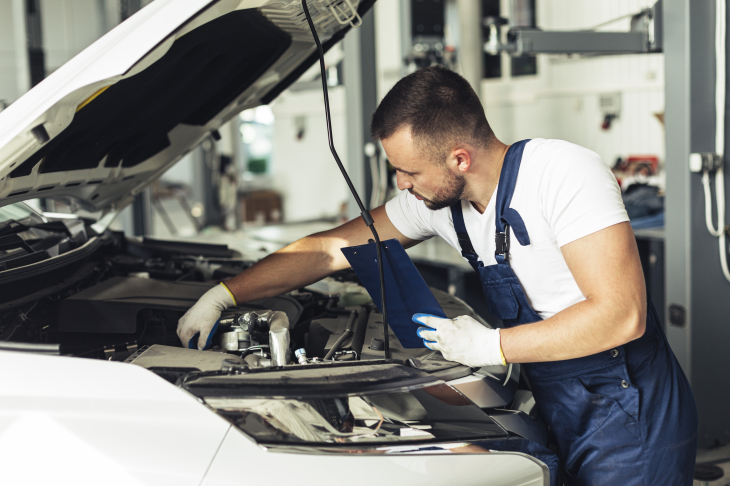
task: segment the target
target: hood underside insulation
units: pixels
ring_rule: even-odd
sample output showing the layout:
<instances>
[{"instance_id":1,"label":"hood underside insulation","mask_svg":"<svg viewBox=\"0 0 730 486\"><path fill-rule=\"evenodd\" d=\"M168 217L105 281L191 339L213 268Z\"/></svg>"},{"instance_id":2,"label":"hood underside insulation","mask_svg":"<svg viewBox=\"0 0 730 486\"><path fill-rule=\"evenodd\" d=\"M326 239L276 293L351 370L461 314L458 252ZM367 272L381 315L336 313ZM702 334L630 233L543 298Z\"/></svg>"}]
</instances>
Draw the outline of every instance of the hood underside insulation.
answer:
<instances>
[{"instance_id":1,"label":"hood underside insulation","mask_svg":"<svg viewBox=\"0 0 730 486\"><path fill-rule=\"evenodd\" d=\"M29 175L40 162L39 173L45 173L96 168L104 160L104 167L134 167L170 146L168 133L180 124L203 126L240 95L282 56L292 43L291 36L272 23L256 10L243 10L231 12L207 23L178 39L164 56L142 72L111 86L76 114L71 126L11 172L10 177L15 178Z\"/></svg>"}]
</instances>

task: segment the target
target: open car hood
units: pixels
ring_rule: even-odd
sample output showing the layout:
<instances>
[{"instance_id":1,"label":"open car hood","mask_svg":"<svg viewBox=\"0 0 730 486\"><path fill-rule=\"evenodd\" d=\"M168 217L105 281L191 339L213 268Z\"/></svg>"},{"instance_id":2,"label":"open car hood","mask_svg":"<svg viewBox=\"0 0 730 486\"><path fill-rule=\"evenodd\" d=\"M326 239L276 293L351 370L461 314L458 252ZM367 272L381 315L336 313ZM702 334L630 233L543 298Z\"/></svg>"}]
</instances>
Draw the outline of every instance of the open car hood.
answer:
<instances>
[{"instance_id":1,"label":"open car hood","mask_svg":"<svg viewBox=\"0 0 730 486\"><path fill-rule=\"evenodd\" d=\"M131 202L132 198L209 135L242 110L269 103L318 60L316 48L299 0L155 0L69 61L0 114L0 206L40 197L72 202L89 211L115 212ZM363 16L375 0L308 0L309 8L325 50L339 41L352 26L346 17L349 3Z\"/></svg>"}]
</instances>

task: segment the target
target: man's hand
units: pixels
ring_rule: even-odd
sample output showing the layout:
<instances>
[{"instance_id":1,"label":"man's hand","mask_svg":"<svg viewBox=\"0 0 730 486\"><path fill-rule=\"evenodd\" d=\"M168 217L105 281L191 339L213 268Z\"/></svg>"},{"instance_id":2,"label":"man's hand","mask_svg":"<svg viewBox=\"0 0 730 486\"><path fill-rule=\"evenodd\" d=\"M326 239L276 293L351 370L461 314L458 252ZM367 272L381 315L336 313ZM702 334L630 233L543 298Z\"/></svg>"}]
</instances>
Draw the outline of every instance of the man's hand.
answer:
<instances>
[{"instance_id":1,"label":"man's hand","mask_svg":"<svg viewBox=\"0 0 730 486\"><path fill-rule=\"evenodd\" d=\"M199 332L198 349L204 349L207 339L214 325L219 318L222 311L236 304L226 286L222 284L214 287L207 291L198 301L194 306L190 308L178 322L177 333L182 343L183 347L187 348L189 342L194 335Z\"/></svg>"},{"instance_id":2,"label":"man's hand","mask_svg":"<svg viewBox=\"0 0 730 486\"><path fill-rule=\"evenodd\" d=\"M417 314L413 316L413 321L429 327L420 327L417 332L429 349L441 351L445 359L463 364L472 367L478 367L504 364L501 351L499 329L492 329L488 328L469 316L461 316L454 319L446 319L426 314Z\"/></svg>"}]
</instances>

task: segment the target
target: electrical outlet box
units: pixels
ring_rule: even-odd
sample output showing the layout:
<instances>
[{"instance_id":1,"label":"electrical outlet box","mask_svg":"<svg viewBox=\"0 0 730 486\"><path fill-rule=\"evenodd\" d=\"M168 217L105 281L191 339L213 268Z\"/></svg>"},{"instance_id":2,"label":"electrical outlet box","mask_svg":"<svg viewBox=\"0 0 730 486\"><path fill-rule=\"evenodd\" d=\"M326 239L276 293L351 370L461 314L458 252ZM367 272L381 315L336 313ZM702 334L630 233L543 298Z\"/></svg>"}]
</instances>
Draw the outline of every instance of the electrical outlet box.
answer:
<instances>
[{"instance_id":1,"label":"electrical outlet box","mask_svg":"<svg viewBox=\"0 0 730 486\"><path fill-rule=\"evenodd\" d=\"M599 96L599 109L603 115L612 115L616 118L620 117L622 102L621 92L617 92L615 93L601 93Z\"/></svg>"},{"instance_id":2,"label":"electrical outlet box","mask_svg":"<svg viewBox=\"0 0 730 486\"><path fill-rule=\"evenodd\" d=\"M691 172L697 173L706 171L711 172L720 168L723 164L723 158L720 154L709 152L702 152L700 153L691 153L689 159L689 167Z\"/></svg>"}]
</instances>

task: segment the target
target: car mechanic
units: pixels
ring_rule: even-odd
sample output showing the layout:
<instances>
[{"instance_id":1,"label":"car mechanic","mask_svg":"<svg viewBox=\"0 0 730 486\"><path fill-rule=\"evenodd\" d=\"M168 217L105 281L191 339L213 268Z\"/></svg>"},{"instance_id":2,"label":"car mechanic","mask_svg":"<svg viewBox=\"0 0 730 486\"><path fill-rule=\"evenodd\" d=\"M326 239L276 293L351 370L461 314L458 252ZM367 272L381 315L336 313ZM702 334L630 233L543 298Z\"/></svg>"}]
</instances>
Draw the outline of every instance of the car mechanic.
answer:
<instances>
[{"instance_id":1,"label":"car mechanic","mask_svg":"<svg viewBox=\"0 0 730 486\"><path fill-rule=\"evenodd\" d=\"M560 140L528 139L508 146L496 139L477 96L467 81L452 71L436 66L415 72L399 81L384 98L372 117L371 138L380 141L396 173L400 195L371 213L383 241L395 237L407 248L436 235L455 247L479 274L490 313L504 322L503 329L489 329L467 315L448 320L418 313L413 319L424 326L417 331L429 348L440 351L446 359L474 367L522 362L539 410L554 433L567 484L633 484L692 485L697 439L697 412L691 388L667 342L652 304L648 302L637 247L615 178L596 153ZM310 235L272 254L234 278L208 291L179 321L177 333L184 344L198 332L200 350L223 310L236 304L274 296L308 285L350 265L339 249L367 243L371 232L359 217L335 229Z\"/></svg>"}]
</instances>

